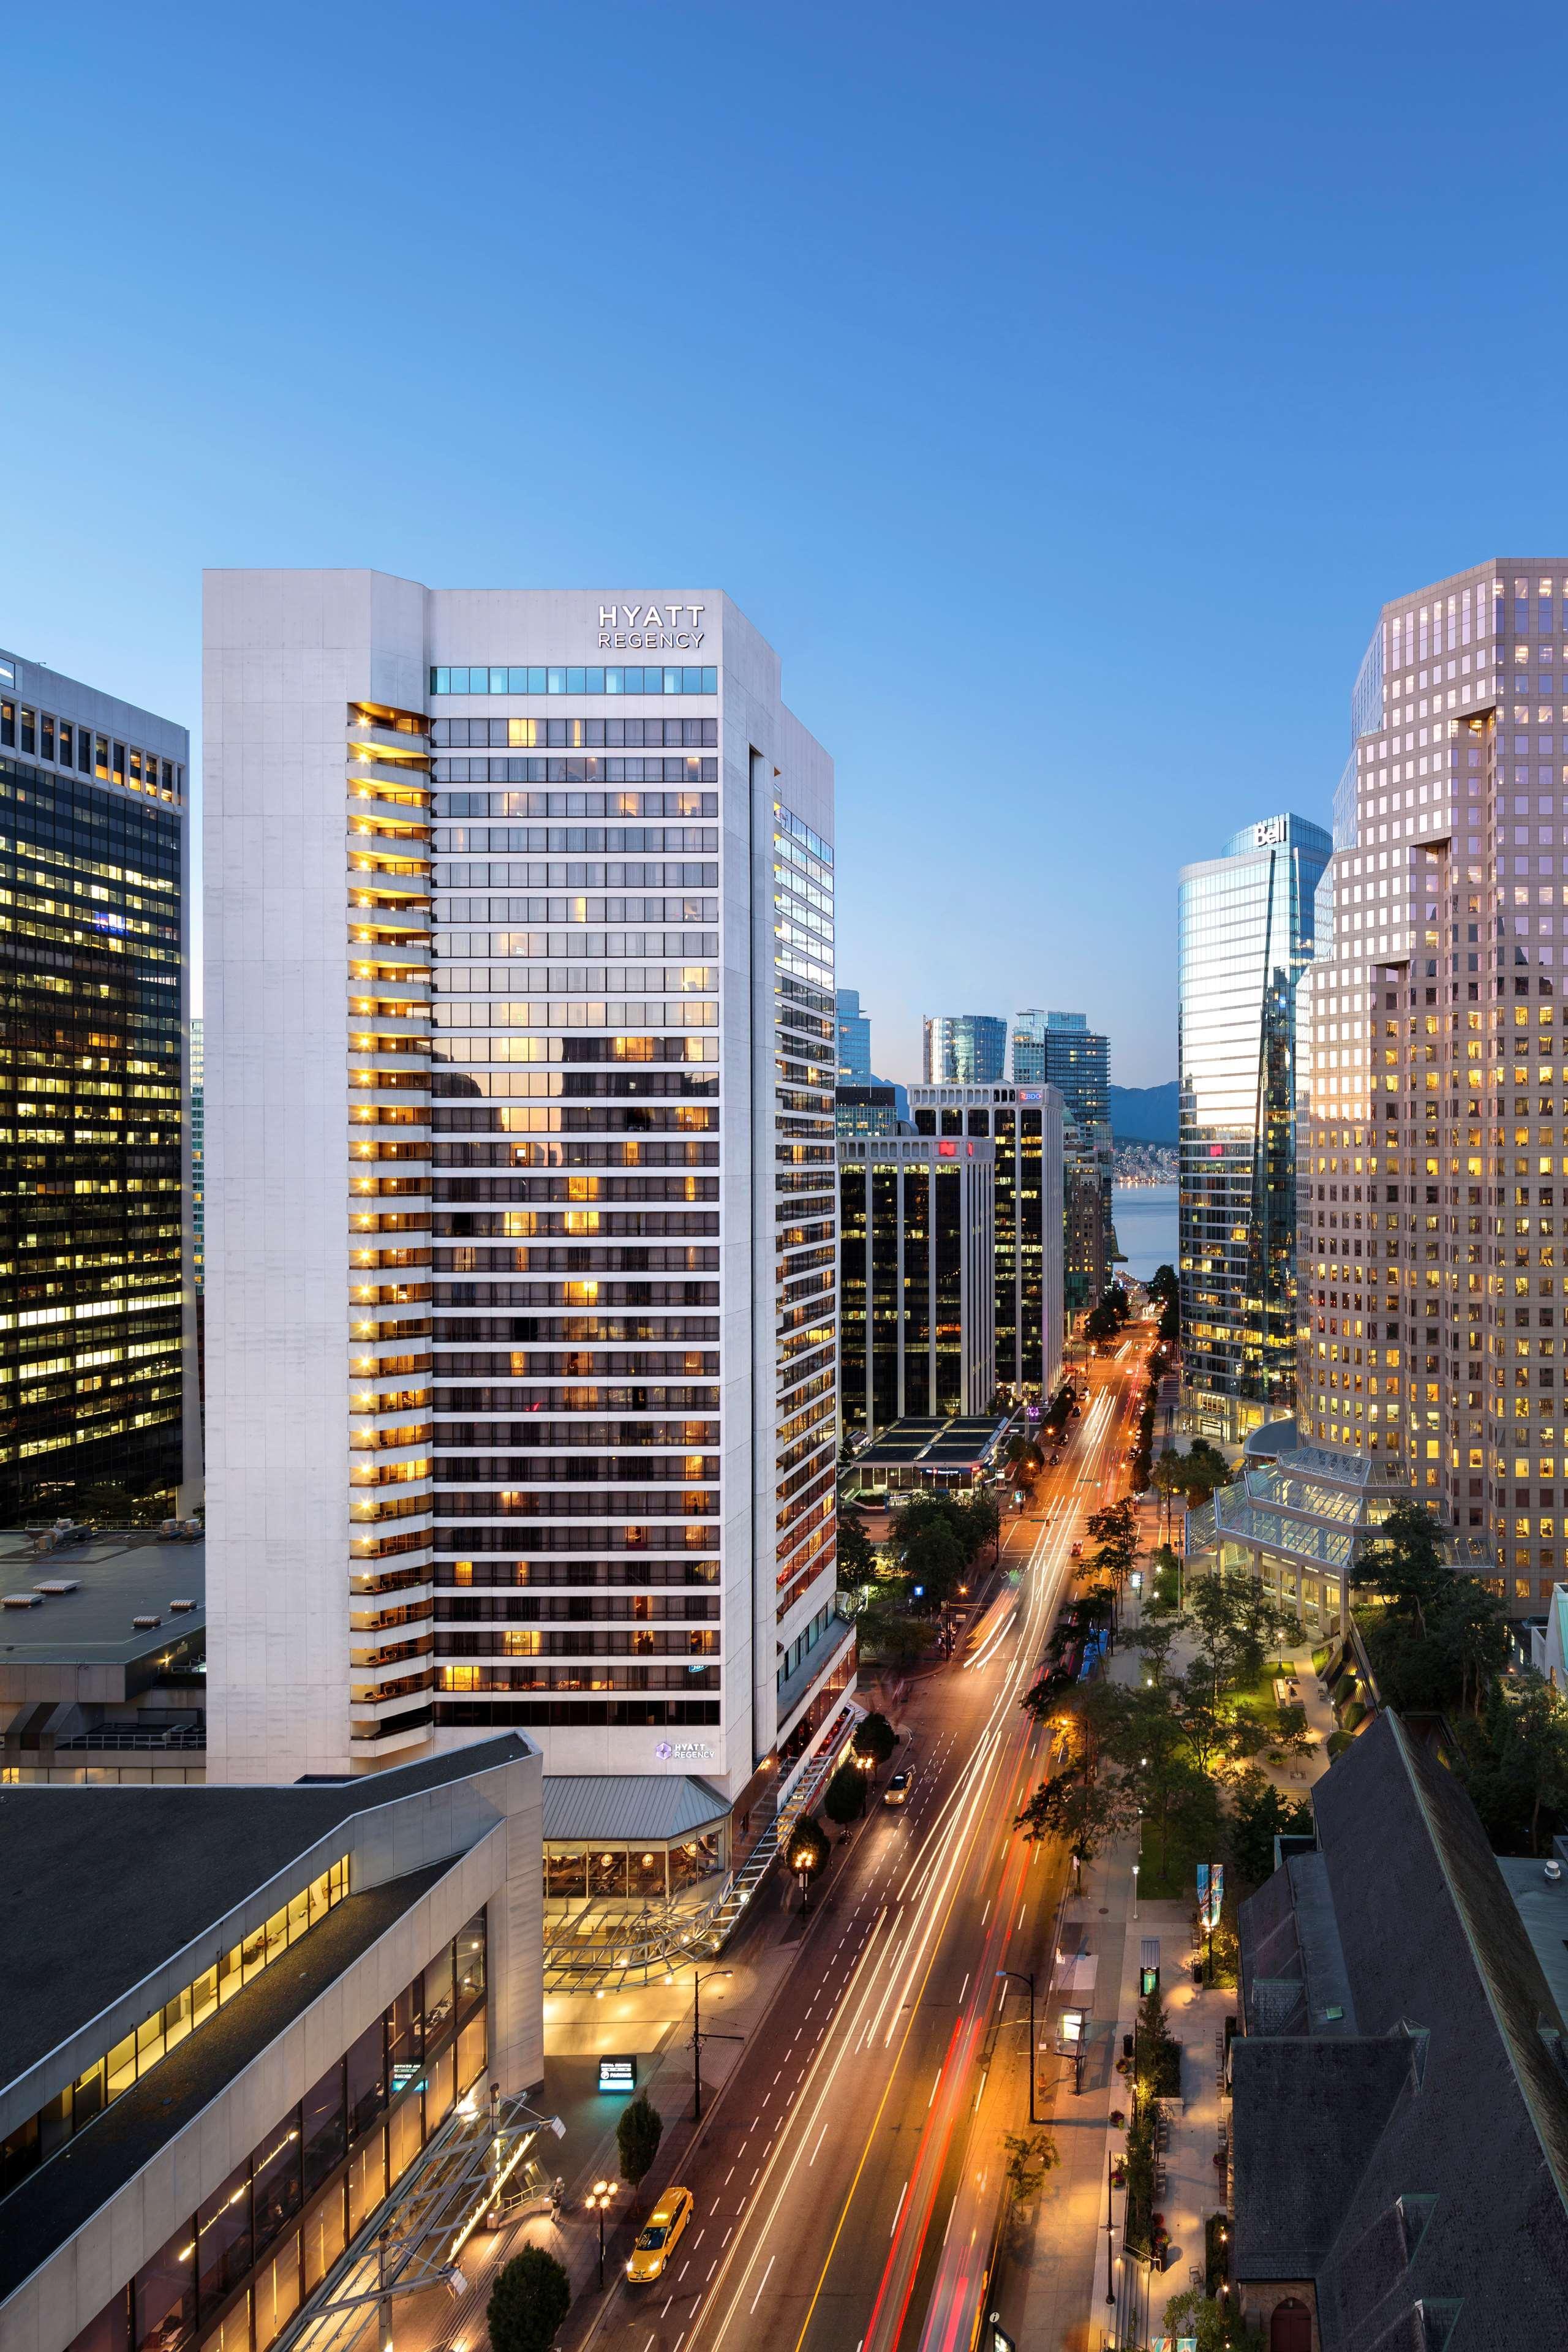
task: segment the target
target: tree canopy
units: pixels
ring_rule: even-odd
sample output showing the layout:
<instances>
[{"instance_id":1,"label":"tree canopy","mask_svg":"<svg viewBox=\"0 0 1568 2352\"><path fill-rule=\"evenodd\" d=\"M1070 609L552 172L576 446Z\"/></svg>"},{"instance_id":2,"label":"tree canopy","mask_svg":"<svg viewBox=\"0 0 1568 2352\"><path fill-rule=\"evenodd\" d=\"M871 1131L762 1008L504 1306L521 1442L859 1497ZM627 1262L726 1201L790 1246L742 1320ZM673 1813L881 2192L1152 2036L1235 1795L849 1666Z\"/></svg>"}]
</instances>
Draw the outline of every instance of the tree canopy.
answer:
<instances>
[{"instance_id":1,"label":"tree canopy","mask_svg":"<svg viewBox=\"0 0 1568 2352\"><path fill-rule=\"evenodd\" d=\"M572 2300L569 2274L560 2261L544 2248L531 2245L504 2263L494 2280L485 2318L493 2352L547 2352L566 2315Z\"/></svg>"}]
</instances>

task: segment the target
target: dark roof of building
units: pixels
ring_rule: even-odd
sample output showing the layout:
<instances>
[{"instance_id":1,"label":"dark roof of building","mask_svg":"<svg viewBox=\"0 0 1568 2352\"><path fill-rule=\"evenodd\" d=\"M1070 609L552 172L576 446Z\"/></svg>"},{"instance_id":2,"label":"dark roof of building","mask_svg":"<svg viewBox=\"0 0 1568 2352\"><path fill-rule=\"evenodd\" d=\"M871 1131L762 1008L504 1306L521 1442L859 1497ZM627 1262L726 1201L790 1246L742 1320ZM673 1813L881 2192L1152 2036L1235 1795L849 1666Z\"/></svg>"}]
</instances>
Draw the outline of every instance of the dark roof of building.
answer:
<instances>
[{"instance_id":1,"label":"dark roof of building","mask_svg":"<svg viewBox=\"0 0 1568 2352\"><path fill-rule=\"evenodd\" d=\"M410 1765L341 1782L265 1786L6 1786L0 1789L0 2001L4 2079L12 2081L174 1956L199 1939L289 1864L356 1814L471 1776L532 1751L521 1734L508 1733Z\"/></svg>"},{"instance_id":2,"label":"dark roof of building","mask_svg":"<svg viewBox=\"0 0 1568 2352\"><path fill-rule=\"evenodd\" d=\"M0 1609L0 1667L89 1664L130 1665L201 1636L196 1654L205 1647L205 1542L157 1541L134 1529L118 1532L39 1556L22 1529L0 1530L0 1594L36 1594L45 1583L74 1583L76 1591L44 1595L33 1607ZM156 1616L158 1624L136 1628L132 1622L136 1616ZM195 1601L195 1609L174 1611L174 1601Z\"/></svg>"},{"instance_id":3,"label":"dark roof of building","mask_svg":"<svg viewBox=\"0 0 1568 2352\"><path fill-rule=\"evenodd\" d=\"M1313 2281L1324 2352L1363 2352L1418 2340L1418 2310L1458 2305L1448 2352L1479 2352L1561 2338L1568 2280L1568 2078L1557 2056L1563 2024L1466 1792L1442 1764L1384 1711L1313 1791L1323 1873L1301 1873L1295 1862L1245 1909L1244 1949L1252 1964L1271 1964L1287 1950L1280 1881L1304 1898L1294 1925L1297 1947L1323 1937L1323 1879L1358 2032L1331 2037L1308 2014L1305 2032L1258 2037L1234 2052L1237 2275Z\"/></svg>"},{"instance_id":4,"label":"dark roof of building","mask_svg":"<svg viewBox=\"0 0 1568 2352\"><path fill-rule=\"evenodd\" d=\"M347 1899L285 1953L6 2197L0 2210L0 2302L6 2296L147 2163L168 2139L194 2118L456 1864L443 1863Z\"/></svg>"},{"instance_id":5,"label":"dark roof of building","mask_svg":"<svg viewBox=\"0 0 1568 2352\"><path fill-rule=\"evenodd\" d=\"M1238 2276L1250 2279L1300 2279L1311 2275L1334 2242L1379 2136L1412 2070L1412 2045L1405 2035L1377 2041L1247 2037L1232 2044L1233 2096L1248 2119L1247 2130L1237 2134L1235 2164L1236 2264Z\"/></svg>"}]
</instances>

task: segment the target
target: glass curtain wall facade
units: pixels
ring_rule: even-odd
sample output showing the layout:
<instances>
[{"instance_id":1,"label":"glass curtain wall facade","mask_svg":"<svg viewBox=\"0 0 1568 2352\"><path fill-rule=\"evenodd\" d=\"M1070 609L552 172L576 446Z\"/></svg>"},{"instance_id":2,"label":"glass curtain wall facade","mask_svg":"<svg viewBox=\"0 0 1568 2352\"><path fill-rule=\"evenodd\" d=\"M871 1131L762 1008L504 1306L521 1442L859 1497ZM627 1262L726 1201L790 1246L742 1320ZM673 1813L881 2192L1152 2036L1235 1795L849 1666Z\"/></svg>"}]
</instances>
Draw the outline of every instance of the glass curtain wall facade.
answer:
<instances>
[{"instance_id":1,"label":"glass curtain wall facade","mask_svg":"<svg viewBox=\"0 0 1568 2352\"><path fill-rule=\"evenodd\" d=\"M194 1400L185 1396L188 1320L184 1233L185 910L187 871L184 730L25 660L0 656L0 875L9 916L0 931L0 1196L5 1230L0 1293L0 1515L10 1525L33 1513L87 1508L94 1486L173 1495L185 1474L187 1435L200 1458Z\"/></svg>"},{"instance_id":2,"label":"glass curtain wall facade","mask_svg":"<svg viewBox=\"0 0 1568 2352\"><path fill-rule=\"evenodd\" d=\"M1007 1049L1007 1024L997 1016L972 1014L953 1016L926 1016L923 1041L924 1079L926 1084L988 1085L1000 1081L1005 1076Z\"/></svg>"},{"instance_id":3,"label":"glass curtain wall facade","mask_svg":"<svg viewBox=\"0 0 1568 2352\"><path fill-rule=\"evenodd\" d=\"M1110 1047L1108 1036L1089 1030L1083 1013L1047 1012L1042 1042L1044 1050L1043 1078L1062 1095L1066 1118L1081 1129L1110 1126L1109 1092Z\"/></svg>"},{"instance_id":4,"label":"glass curtain wall facade","mask_svg":"<svg viewBox=\"0 0 1568 2352\"><path fill-rule=\"evenodd\" d=\"M1488 562L1386 604L1355 692L1355 829L1333 854L1334 942L1311 969L1312 1038L1300 1086L1299 1423L1302 1438L1375 1466L1438 1512L1518 1615L1540 1611L1568 1564L1568 1440L1562 1357L1568 1345L1568 1276L1563 1269L1568 1097L1562 1037L1568 919L1568 558Z\"/></svg>"},{"instance_id":5,"label":"glass curtain wall facade","mask_svg":"<svg viewBox=\"0 0 1568 2352\"><path fill-rule=\"evenodd\" d=\"M1045 1044L1047 1015L1044 1009L1027 1008L1016 1013L1012 1035L1012 1076L1015 1084L1037 1086L1045 1083L1047 1078Z\"/></svg>"},{"instance_id":6,"label":"glass curtain wall facade","mask_svg":"<svg viewBox=\"0 0 1568 2352\"><path fill-rule=\"evenodd\" d=\"M841 1083L864 1087L872 1083L869 1017L860 1010L859 992L849 988L836 991L837 1078Z\"/></svg>"},{"instance_id":7,"label":"glass curtain wall facade","mask_svg":"<svg viewBox=\"0 0 1568 2352\"><path fill-rule=\"evenodd\" d=\"M1297 991L1313 950L1315 897L1333 845L1327 831L1289 814L1241 829L1215 859L1184 868L1179 887L1180 1255L1184 1340L1183 1404L1192 1427L1233 1440L1291 1406L1294 1395L1296 1282L1295 1117Z\"/></svg>"},{"instance_id":8,"label":"glass curtain wall facade","mask_svg":"<svg viewBox=\"0 0 1568 2352\"><path fill-rule=\"evenodd\" d=\"M469 2088L483 2076L487 2063L486 1915L481 1910L275 2124L195 2212L183 2216L167 2242L71 2340L70 2352L266 2352Z\"/></svg>"}]
</instances>

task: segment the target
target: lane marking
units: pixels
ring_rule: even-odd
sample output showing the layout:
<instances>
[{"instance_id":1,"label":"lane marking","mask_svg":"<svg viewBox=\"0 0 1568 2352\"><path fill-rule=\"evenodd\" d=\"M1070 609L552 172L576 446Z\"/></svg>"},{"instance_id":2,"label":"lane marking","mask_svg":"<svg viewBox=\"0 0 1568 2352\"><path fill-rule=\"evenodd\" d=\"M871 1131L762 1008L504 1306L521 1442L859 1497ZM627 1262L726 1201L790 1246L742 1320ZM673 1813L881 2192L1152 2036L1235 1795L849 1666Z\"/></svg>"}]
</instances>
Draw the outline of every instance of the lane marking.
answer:
<instances>
[{"instance_id":1,"label":"lane marking","mask_svg":"<svg viewBox=\"0 0 1568 2352\"><path fill-rule=\"evenodd\" d=\"M771 2256L750 2308L753 2315L776 2259L776 2255Z\"/></svg>"},{"instance_id":2,"label":"lane marking","mask_svg":"<svg viewBox=\"0 0 1568 2352\"><path fill-rule=\"evenodd\" d=\"M892 2223L889 2229L889 2237L891 2237L898 2225L899 2218L902 2211L904 2202L908 2193L910 2183L907 2179L902 2189Z\"/></svg>"}]
</instances>

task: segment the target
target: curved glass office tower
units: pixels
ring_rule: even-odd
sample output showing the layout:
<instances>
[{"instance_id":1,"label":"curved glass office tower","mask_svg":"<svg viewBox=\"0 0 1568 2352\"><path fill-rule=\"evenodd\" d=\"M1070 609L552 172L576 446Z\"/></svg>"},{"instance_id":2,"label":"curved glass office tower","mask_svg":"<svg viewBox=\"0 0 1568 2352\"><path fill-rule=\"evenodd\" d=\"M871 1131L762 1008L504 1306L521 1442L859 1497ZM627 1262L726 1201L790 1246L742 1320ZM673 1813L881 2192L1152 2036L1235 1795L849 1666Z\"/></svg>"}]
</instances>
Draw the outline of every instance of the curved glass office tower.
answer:
<instances>
[{"instance_id":1,"label":"curved glass office tower","mask_svg":"<svg viewBox=\"0 0 1568 2352\"><path fill-rule=\"evenodd\" d=\"M1281 814L1234 835L1220 857L1184 868L1179 887L1180 1255L1184 1335L1183 1406L1190 1427L1233 1440L1289 1405L1294 1395L1295 1278L1294 1054L1297 983L1314 950L1314 895L1333 847L1329 833L1300 817Z\"/></svg>"}]
</instances>

